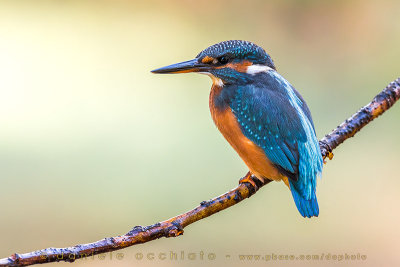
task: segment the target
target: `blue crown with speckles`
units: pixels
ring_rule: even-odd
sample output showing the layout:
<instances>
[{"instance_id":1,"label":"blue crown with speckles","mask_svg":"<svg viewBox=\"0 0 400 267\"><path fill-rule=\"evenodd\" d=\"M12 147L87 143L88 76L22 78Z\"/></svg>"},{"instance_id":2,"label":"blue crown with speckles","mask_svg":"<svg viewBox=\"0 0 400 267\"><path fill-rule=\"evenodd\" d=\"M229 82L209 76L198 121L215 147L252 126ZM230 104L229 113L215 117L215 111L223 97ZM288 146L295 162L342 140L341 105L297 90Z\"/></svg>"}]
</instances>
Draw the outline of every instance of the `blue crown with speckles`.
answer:
<instances>
[{"instance_id":1,"label":"blue crown with speckles","mask_svg":"<svg viewBox=\"0 0 400 267\"><path fill-rule=\"evenodd\" d=\"M227 41L224 41L211 46L205 49L198 54L196 58L201 58L207 56L211 57L216 58L224 56L236 60L248 60L256 64L263 64L275 69L275 66L270 56L266 53L264 49L251 42L239 40L231 40Z\"/></svg>"}]
</instances>

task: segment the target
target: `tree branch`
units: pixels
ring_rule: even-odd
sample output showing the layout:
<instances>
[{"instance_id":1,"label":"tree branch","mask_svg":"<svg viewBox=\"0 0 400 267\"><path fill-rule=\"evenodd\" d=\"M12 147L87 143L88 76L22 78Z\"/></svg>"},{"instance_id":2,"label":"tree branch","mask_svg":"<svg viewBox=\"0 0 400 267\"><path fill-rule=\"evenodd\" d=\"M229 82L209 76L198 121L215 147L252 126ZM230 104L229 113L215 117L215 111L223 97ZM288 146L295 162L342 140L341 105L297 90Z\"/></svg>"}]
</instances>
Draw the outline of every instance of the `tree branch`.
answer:
<instances>
[{"instance_id":1,"label":"tree branch","mask_svg":"<svg viewBox=\"0 0 400 267\"><path fill-rule=\"evenodd\" d=\"M250 183L239 184L237 187L222 195L207 201L201 202L199 206L187 212L159 223L144 227L140 226L136 226L130 231L124 235L106 238L92 243L76 245L76 246L64 248L49 248L28 253L22 254L14 254L7 258L0 259L0 266L24 266L36 264L63 261L72 262L78 259L125 248L136 244L145 243L163 237L175 237L183 234L183 229L187 226L197 221L205 218L234 205L251 196L260 188L269 182L260 185L259 179L254 179L258 187L254 188ZM349 138L354 136L357 132L374 119L390 108L400 97L400 77L390 84L369 103L327 135L320 142L321 153L324 159L327 157L331 159L333 155L332 150Z\"/></svg>"}]
</instances>

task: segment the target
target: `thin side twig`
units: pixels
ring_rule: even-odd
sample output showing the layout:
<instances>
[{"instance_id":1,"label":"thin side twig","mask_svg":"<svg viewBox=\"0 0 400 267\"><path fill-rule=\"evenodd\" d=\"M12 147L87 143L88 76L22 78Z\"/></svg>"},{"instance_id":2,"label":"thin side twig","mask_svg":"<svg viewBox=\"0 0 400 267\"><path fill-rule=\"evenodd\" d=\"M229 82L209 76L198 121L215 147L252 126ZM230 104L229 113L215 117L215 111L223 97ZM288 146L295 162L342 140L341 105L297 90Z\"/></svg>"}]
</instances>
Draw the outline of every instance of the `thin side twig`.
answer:
<instances>
[{"instance_id":1,"label":"thin side twig","mask_svg":"<svg viewBox=\"0 0 400 267\"><path fill-rule=\"evenodd\" d=\"M146 227L136 226L130 231L124 235L106 238L92 243L84 244L80 244L72 247L62 248L49 248L22 254L14 254L7 258L0 259L0 266L26 266L35 264L62 261L72 262L78 259L121 249L137 244L144 243L163 237L175 237L183 234L183 229L187 226L197 221L205 218L234 205L251 196L260 188L269 182L262 184L256 179L254 179L258 187L254 188L250 183L239 184L237 187L222 195L208 201L204 201L197 207L187 212L164 221ZM369 103L327 135L320 142L320 147L323 158L333 158L332 150L334 149L347 139L353 136L366 125L391 107L400 97L400 77L390 84Z\"/></svg>"}]
</instances>

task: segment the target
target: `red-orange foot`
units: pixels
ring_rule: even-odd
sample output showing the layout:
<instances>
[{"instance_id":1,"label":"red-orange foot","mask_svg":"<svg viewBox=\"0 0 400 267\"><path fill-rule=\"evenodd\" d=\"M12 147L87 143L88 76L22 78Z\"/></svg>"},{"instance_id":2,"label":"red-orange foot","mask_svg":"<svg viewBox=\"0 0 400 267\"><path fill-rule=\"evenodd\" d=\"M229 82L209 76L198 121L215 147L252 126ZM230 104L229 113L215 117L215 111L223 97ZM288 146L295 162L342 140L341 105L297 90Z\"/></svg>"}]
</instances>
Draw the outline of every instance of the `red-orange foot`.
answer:
<instances>
[{"instance_id":1,"label":"red-orange foot","mask_svg":"<svg viewBox=\"0 0 400 267\"><path fill-rule=\"evenodd\" d=\"M258 188L258 187L252 178L252 175L249 171L244 177L239 180L239 184L241 184L246 183L246 182L251 184L255 189L257 192Z\"/></svg>"},{"instance_id":2,"label":"red-orange foot","mask_svg":"<svg viewBox=\"0 0 400 267\"><path fill-rule=\"evenodd\" d=\"M331 151L329 151L326 157L330 160L332 160L334 155ZM327 158L323 159L323 163L326 164L327 163L326 159Z\"/></svg>"}]
</instances>

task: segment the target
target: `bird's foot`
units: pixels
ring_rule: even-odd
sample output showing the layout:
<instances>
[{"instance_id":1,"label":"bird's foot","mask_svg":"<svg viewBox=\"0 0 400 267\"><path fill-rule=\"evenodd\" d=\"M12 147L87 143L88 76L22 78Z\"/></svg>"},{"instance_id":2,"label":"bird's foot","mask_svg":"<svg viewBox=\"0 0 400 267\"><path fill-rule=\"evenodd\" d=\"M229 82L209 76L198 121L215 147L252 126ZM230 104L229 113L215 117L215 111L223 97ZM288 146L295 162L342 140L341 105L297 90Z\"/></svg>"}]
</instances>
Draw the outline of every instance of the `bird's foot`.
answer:
<instances>
[{"instance_id":1,"label":"bird's foot","mask_svg":"<svg viewBox=\"0 0 400 267\"><path fill-rule=\"evenodd\" d=\"M239 184L241 184L246 183L246 182L251 184L254 188L256 192L259 188L254 180L253 181L252 175L249 171L244 177L239 180Z\"/></svg>"},{"instance_id":2,"label":"bird's foot","mask_svg":"<svg viewBox=\"0 0 400 267\"><path fill-rule=\"evenodd\" d=\"M332 160L334 155L331 151L329 151L326 157L325 159L324 157L323 161L325 165L327 163L326 158L328 158L330 160Z\"/></svg>"}]
</instances>

